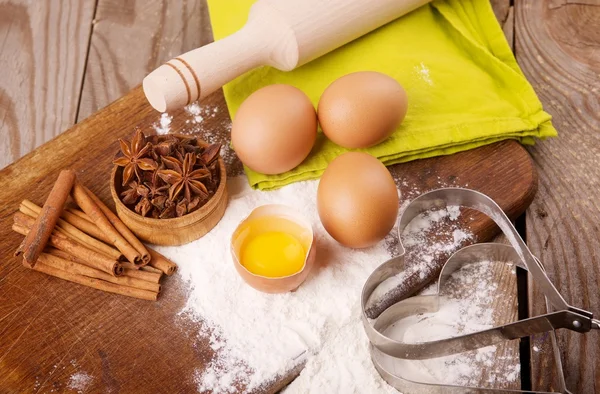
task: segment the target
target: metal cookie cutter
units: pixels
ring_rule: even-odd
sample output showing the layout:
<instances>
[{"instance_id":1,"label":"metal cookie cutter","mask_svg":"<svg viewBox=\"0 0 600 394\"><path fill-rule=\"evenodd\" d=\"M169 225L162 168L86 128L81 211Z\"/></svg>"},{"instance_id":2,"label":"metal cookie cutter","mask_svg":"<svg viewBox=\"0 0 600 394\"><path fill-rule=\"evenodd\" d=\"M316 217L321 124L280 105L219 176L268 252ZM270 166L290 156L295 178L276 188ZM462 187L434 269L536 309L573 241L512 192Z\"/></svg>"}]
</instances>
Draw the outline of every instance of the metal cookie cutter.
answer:
<instances>
[{"instance_id":1,"label":"metal cookie cutter","mask_svg":"<svg viewBox=\"0 0 600 394\"><path fill-rule=\"evenodd\" d=\"M600 321L593 318L592 313L570 306L550 281L538 259L534 257L504 212L492 199L477 191L459 188L445 188L426 193L413 200L406 208L401 215L398 227L400 255L383 263L369 276L363 288L361 299L363 326L371 344L370 349L372 361L380 375L392 386L399 390L416 390L425 388L430 392L451 393L472 389L486 392L499 390L472 387L456 386L418 382L391 369L385 360L390 358L420 360L445 356L481 348L501 342L550 331L554 347L557 369L562 375L562 368L554 334L554 329L565 328L581 333L600 328ZM383 332L399 320L417 314L437 311L440 305L439 292L452 273L463 266L483 258L493 261L511 262L529 271L532 277L545 296L549 311L552 306L555 311L542 315L513 322L482 331L435 341L420 343L407 343L389 338ZM414 296L393 304L372 321L366 314L367 302L377 286L387 279L403 271L405 252L401 237L404 229L418 215L429 210L445 208L450 205L456 205L477 210L489 216L505 234L511 245L489 243L471 245L458 251L448 259L441 271L438 284L438 294ZM559 376L560 392L568 392L564 385L564 377ZM522 392L518 390L501 390L505 392Z\"/></svg>"}]
</instances>

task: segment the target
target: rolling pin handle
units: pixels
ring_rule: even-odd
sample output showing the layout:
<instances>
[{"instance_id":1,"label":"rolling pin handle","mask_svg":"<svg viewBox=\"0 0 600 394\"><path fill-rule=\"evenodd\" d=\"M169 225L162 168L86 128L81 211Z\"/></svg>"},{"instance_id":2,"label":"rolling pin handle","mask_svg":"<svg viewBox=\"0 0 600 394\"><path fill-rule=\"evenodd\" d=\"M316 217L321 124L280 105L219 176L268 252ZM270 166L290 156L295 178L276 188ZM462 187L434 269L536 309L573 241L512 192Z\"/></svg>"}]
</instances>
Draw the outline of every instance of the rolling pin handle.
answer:
<instances>
[{"instance_id":1,"label":"rolling pin handle","mask_svg":"<svg viewBox=\"0 0 600 394\"><path fill-rule=\"evenodd\" d=\"M207 96L238 76L267 62L270 54L270 49L261 44L264 38L253 24L247 24L244 28L231 35L220 40L188 52L173 59L162 65L145 77L143 81L143 89L148 101L157 111L164 112L182 107Z\"/></svg>"}]
</instances>

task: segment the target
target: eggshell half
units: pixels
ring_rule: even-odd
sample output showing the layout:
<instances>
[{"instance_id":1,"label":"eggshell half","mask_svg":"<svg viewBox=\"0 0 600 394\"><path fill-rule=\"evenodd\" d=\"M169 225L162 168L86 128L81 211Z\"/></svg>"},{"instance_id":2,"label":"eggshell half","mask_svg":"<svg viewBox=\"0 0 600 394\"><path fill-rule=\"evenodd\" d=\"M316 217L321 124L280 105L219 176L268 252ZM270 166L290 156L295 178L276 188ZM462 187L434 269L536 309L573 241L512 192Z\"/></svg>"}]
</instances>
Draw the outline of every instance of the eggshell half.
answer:
<instances>
[{"instance_id":1,"label":"eggshell half","mask_svg":"<svg viewBox=\"0 0 600 394\"><path fill-rule=\"evenodd\" d=\"M230 243L230 249L235 268L244 281L252 287L259 291L267 293L282 293L292 291L296 289L304 282L313 266L316 258L316 248L314 242L314 235L310 222L288 206L276 204L264 205L254 209L244 220L242 220L232 235ZM298 272L292 275L276 278L263 276L252 273L241 264L240 259L242 245L247 234L244 233L244 226L245 222L262 217L281 217L295 222L305 229L309 233L311 242L307 252L303 268Z\"/></svg>"},{"instance_id":2,"label":"eggshell half","mask_svg":"<svg viewBox=\"0 0 600 394\"><path fill-rule=\"evenodd\" d=\"M318 187L317 200L318 212L322 223L328 233L335 239L343 245L354 248L363 248L373 245L383 239L391 230L396 222L399 206L399 196L391 174L379 160L365 153L357 152L349 152L338 157L331 162L322 177Z\"/></svg>"}]
</instances>

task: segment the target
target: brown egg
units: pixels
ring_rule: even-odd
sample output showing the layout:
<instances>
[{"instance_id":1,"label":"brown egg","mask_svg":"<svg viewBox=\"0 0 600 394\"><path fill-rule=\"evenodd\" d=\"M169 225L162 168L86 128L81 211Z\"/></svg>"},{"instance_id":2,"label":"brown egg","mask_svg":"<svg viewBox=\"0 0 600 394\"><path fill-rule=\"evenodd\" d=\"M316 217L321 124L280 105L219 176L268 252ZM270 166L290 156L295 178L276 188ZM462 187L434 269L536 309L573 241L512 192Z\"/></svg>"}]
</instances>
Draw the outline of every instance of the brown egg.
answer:
<instances>
[{"instance_id":1,"label":"brown egg","mask_svg":"<svg viewBox=\"0 0 600 394\"><path fill-rule=\"evenodd\" d=\"M297 166L308 156L315 142L317 133L317 122L315 109L306 95L300 90L290 85L276 84L259 89L248 97L242 104L236 114L233 122L231 135L233 147L241 161L252 170L266 174L279 174L290 170Z\"/></svg>"},{"instance_id":2,"label":"brown egg","mask_svg":"<svg viewBox=\"0 0 600 394\"><path fill-rule=\"evenodd\" d=\"M405 91L396 80L384 74L371 71L364 71L346 75L338 79L328 86L320 99L318 106L318 120L323 131L330 140L341 146L348 148L364 148L376 145L387 139L402 122L407 112L407 96Z\"/></svg>"},{"instance_id":3,"label":"brown egg","mask_svg":"<svg viewBox=\"0 0 600 394\"><path fill-rule=\"evenodd\" d=\"M398 212L399 200L397 189L390 173L384 165L375 158L365 153L357 152L349 152L338 157L330 163L319 183L317 197L318 212L322 223L329 234L343 245L354 248L363 248L373 245L384 238L394 226Z\"/></svg>"}]
</instances>

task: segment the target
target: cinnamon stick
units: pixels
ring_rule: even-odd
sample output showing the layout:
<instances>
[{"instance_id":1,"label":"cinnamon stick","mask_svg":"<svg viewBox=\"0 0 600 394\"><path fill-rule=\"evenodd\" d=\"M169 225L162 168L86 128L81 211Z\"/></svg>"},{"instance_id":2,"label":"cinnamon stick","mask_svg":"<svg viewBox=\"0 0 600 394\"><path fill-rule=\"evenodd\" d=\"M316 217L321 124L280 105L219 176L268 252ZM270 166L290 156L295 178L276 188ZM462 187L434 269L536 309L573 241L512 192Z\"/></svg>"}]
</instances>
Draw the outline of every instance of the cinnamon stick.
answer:
<instances>
[{"instance_id":1,"label":"cinnamon stick","mask_svg":"<svg viewBox=\"0 0 600 394\"><path fill-rule=\"evenodd\" d=\"M65 211L73 215L77 216L90 222L93 223L93 222L84 212L79 209L68 207Z\"/></svg>"},{"instance_id":2,"label":"cinnamon stick","mask_svg":"<svg viewBox=\"0 0 600 394\"><path fill-rule=\"evenodd\" d=\"M145 247L116 215L92 193L89 189L85 188L90 197L100 208L107 218L123 236L129 241L135 240L130 244L143 255L148 252L150 260L148 265L168 275L172 275L177 270L177 265L169 260L161 254L150 248ZM110 238L95 225L83 211L81 214L74 214L72 209L68 209L68 215L64 215L65 220L80 230L95 237L104 242L111 243Z\"/></svg>"},{"instance_id":3,"label":"cinnamon stick","mask_svg":"<svg viewBox=\"0 0 600 394\"><path fill-rule=\"evenodd\" d=\"M89 196L102 211L108 220L114 227L127 241L135 249L139 252L144 263L144 265L149 263L151 259L149 252L144 245L120 219L117 215L110 210L99 198L86 187L84 188Z\"/></svg>"},{"instance_id":4,"label":"cinnamon stick","mask_svg":"<svg viewBox=\"0 0 600 394\"><path fill-rule=\"evenodd\" d=\"M23 247L16 251L19 255L22 250L24 264L30 268L34 267L39 256L46 245L52 233L75 181L75 172L71 170L63 170L60 173L42 209L41 213L34 222L30 231L23 242Z\"/></svg>"},{"instance_id":5,"label":"cinnamon stick","mask_svg":"<svg viewBox=\"0 0 600 394\"><path fill-rule=\"evenodd\" d=\"M16 223L13 223L12 228L13 231L19 234L26 236L29 232L29 228ZM20 245L19 248L21 247ZM16 251L15 254L17 253Z\"/></svg>"},{"instance_id":6,"label":"cinnamon stick","mask_svg":"<svg viewBox=\"0 0 600 394\"><path fill-rule=\"evenodd\" d=\"M153 249L147 248L150 253L151 257L150 263L146 266L138 267L130 263L123 263L124 268L129 269L138 269L147 271L152 272L164 273L168 275L172 275L175 271L177 267L177 265L169 260L164 256Z\"/></svg>"},{"instance_id":7,"label":"cinnamon stick","mask_svg":"<svg viewBox=\"0 0 600 394\"><path fill-rule=\"evenodd\" d=\"M83 232L95 238L104 242L110 243L110 241L104 234L83 212L79 211L84 217L78 215L73 213L69 209L65 209L62 213L61 218L66 222L74 226ZM26 207L38 213L41 209L39 206L27 199L22 201L21 205Z\"/></svg>"},{"instance_id":8,"label":"cinnamon stick","mask_svg":"<svg viewBox=\"0 0 600 394\"><path fill-rule=\"evenodd\" d=\"M149 265L160 270L169 276L173 274L177 269L177 265L169 260L164 256L158 252L152 249L149 249L150 254L151 258Z\"/></svg>"},{"instance_id":9,"label":"cinnamon stick","mask_svg":"<svg viewBox=\"0 0 600 394\"><path fill-rule=\"evenodd\" d=\"M98 252L106 255L117 260L121 260L124 258L122 253L116 249L90 236L75 226L67 222L66 220L59 218L57 223L58 227L64 233L71 237L85 246ZM35 219L39 214L41 208L35 204L28 200L24 200L19 208L21 212ZM92 226L96 228L93 223L87 222ZM77 217L79 220L84 221L84 219Z\"/></svg>"},{"instance_id":10,"label":"cinnamon stick","mask_svg":"<svg viewBox=\"0 0 600 394\"><path fill-rule=\"evenodd\" d=\"M160 270L149 265L148 265L141 267L140 270L143 271L151 272L161 274L161 276L163 272Z\"/></svg>"},{"instance_id":11,"label":"cinnamon stick","mask_svg":"<svg viewBox=\"0 0 600 394\"><path fill-rule=\"evenodd\" d=\"M142 259L140 254L113 226L102 211L102 210L86 191L83 185L76 181L71 192L73 198L78 205L92 220L103 233L111 239L111 243L124 254L127 260L137 265L144 265L145 263Z\"/></svg>"},{"instance_id":12,"label":"cinnamon stick","mask_svg":"<svg viewBox=\"0 0 600 394\"><path fill-rule=\"evenodd\" d=\"M116 284L59 269L48 264L48 254L41 254L39 257L39 262L31 269L56 277L103 291L141 299L156 301L158 296L157 292L150 291Z\"/></svg>"},{"instance_id":13,"label":"cinnamon stick","mask_svg":"<svg viewBox=\"0 0 600 394\"><path fill-rule=\"evenodd\" d=\"M102 254L87 248L76 241L61 233L55 230L51 233L48 244L56 248L78 257L87 265L108 273L114 276L119 276L123 274L123 268L121 263ZM14 222L17 226L13 226L13 230L24 235L30 233L31 226L33 225L34 219L20 212L16 212L13 218Z\"/></svg>"},{"instance_id":14,"label":"cinnamon stick","mask_svg":"<svg viewBox=\"0 0 600 394\"><path fill-rule=\"evenodd\" d=\"M89 277L94 278L121 285L156 292L160 292L160 284L154 283L139 279L125 276L115 277L81 263L78 258L58 249L52 248L47 248L43 254L47 254L45 264L52 266L61 270Z\"/></svg>"},{"instance_id":15,"label":"cinnamon stick","mask_svg":"<svg viewBox=\"0 0 600 394\"><path fill-rule=\"evenodd\" d=\"M135 268L131 268L124 267L123 276L131 277L155 283L159 283L163 273L158 273L143 271L139 269Z\"/></svg>"}]
</instances>

